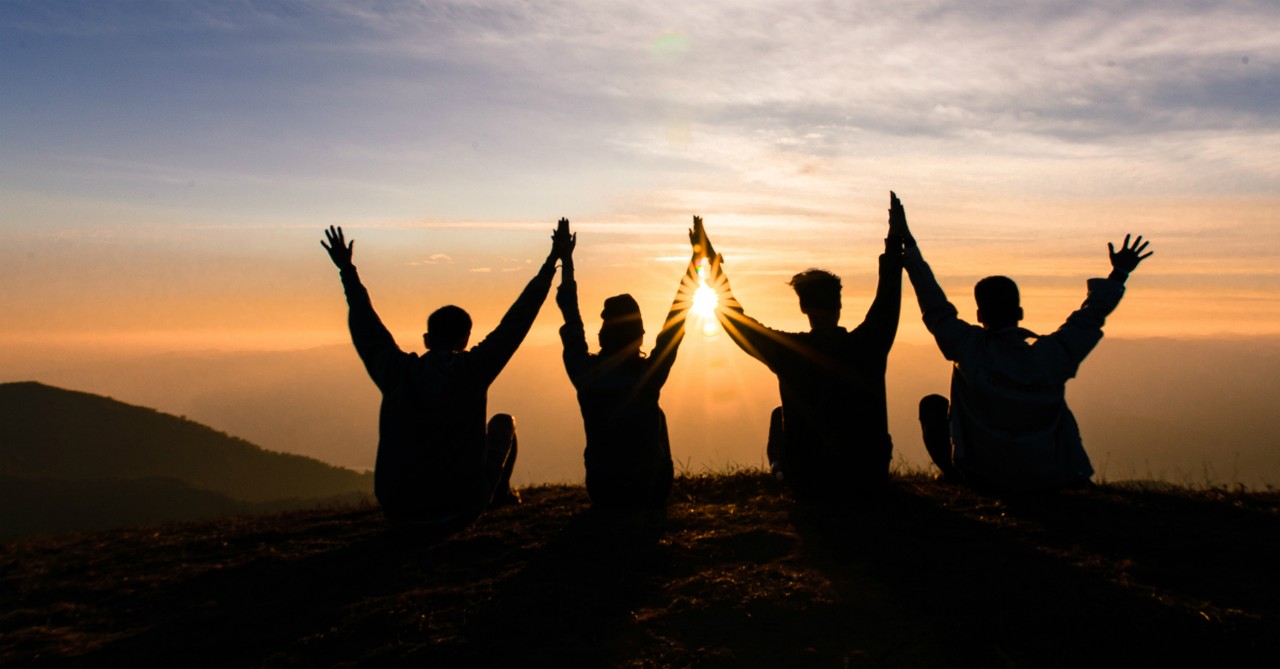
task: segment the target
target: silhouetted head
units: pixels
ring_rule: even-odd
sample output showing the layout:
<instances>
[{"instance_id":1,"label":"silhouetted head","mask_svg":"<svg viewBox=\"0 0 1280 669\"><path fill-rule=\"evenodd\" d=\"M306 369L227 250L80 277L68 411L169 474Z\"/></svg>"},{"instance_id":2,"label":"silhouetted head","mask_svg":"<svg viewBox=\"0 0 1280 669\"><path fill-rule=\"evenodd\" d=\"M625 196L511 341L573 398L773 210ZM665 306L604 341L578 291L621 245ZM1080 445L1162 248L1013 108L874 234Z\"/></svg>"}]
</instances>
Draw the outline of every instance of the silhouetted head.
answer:
<instances>
[{"instance_id":1,"label":"silhouetted head","mask_svg":"<svg viewBox=\"0 0 1280 669\"><path fill-rule=\"evenodd\" d=\"M795 291L799 299L801 311L809 317L811 325L816 329L821 324L834 326L838 323L842 305L841 298L841 281L839 277L827 271L818 269L809 269L794 276L789 283Z\"/></svg>"},{"instance_id":2,"label":"silhouetted head","mask_svg":"<svg viewBox=\"0 0 1280 669\"><path fill-rule=\"evenodd\" d=\"M436 310L427 318L427 332L424 336L424 343L428 349L437 349L453 351L462 351L467 347L472 327L472 321L468 313L460 307L452 305L447 305Z\"/></svg>"},{"instance_id":3,"label":"silhouetted head","mask_svg":"<svg viewBox=\"0 0 1280 669\"><path fill-rule=\"evenodd\" d=\"M628 293L606 298L601 316L603 321L599 334L599 343L603 354L610 355L621 352L633 351L638 355L642 344L644 330L638 303Z\"/></svg>"},{"instance_id":4,"label":"silhouetted head","mask_svg":"<svg viewBox=\"0 0 1280 669\"><path fill-rule=\"evenodd\" d=\"M1020 297L1018 287L1012 279L1004 276L990 276L981 280L975 285L974 292L977 308L977 320L990 330L1017 325L1023 318L1023 311L1020 305Z\"/></svg>"}]
</instances>

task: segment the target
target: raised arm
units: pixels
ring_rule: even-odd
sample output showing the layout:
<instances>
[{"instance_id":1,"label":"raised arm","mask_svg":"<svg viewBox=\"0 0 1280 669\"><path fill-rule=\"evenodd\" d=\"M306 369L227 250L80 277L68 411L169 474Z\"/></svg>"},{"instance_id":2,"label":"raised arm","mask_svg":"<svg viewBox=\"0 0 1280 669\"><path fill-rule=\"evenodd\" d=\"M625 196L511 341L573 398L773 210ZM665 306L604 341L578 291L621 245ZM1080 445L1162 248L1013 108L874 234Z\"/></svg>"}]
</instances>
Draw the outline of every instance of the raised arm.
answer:
<instances>
[{"instance_id":1,"label":"raised arm","mask_svg":"<svg viewBox=\"0 0 1280 669\"><path fill-rule=\"evenodd\" d=\"M656 362L649 372L660 387L665 381L675 360L679 345L683 340L688 313L692 305L693 296L699 285L697 270L698 266L705 257L705 251L699 242L697 230L701 228L701 217L694 216L694 229L689 230L692 252L686 271L682 276L663 326L656 339L654 349L649 357Z\"/></svg>"},{"instance_id":2,"label":"raised arm","mask_svg":"<svg viewBox=\"0 0 1280 669\"><path fill-rule=\"evenodd\" d=\"M1127 234L1119 251L1109 242L1108 248L1112 271L1106 279L1089 279L1088 284L1088 294L1082 306L1071 314L1055 333L1043 338L1041 343L1055 342L1062 350L1062 377L1067 378L1074 376L1077 367L1101 340L1106 317L1117 307L1124 294L1124 285L1129 275L1142 261L1151 256L1154 252L1144 252L1149 245L1140 235L1131 242L1131 235Z\"/></svg>"},{"instance_id":3,"label":"raised arm","mask_svg":"<svg viewBox=\"0 0 1280 669\"><path fill-rule=\"evenodd\" d=\"M1055 334L1079 332L1081 345L1074 347L1073 354L1081 360L1101 337L1101 330L1106 318L1117 306L1124 293L1124 285L1129 275L1142 261L1151 256L1153 252L1143 253L1149 245L1140 235L1135 239L1127 234L1118 252L1112 243L1107 243L1112 270L1107 279L1090 279L1088 283L1088 296L1080 308L1071 314Z\"/></svg>"},{"instance_id":4,"label":"raised arm","mask_svg":"<svg viewBox=\"0 0 1280 669\"><path fill-rule=\"evenodd\" d=\"M522 342L536 317L550 289L557 261L567 255L571 255L575 239L569 234L566 220L553 232L551 250L538 272L530 281L517 299L502 318L498 326L470 351L474 362L490 382L495 379Z\"/></svg>"},{"instance_id":5,"label":"raised arm","mask_svg":"<svg viewBox=\"0 0 1280 669\"><path fill-rule=\"evenodd\" d=\"M959 318L957 309L949 301L922 255L918 245L907 224L904 208L896 195L891 192L891 235L896 231L901 236L904 245L903 258L904 265L917 297L925 325L934 338L940 350L948 360L955 360L961 343L974 332L974 327Z\"/></svg>"},{"instance_id":6,"label":"raised arm","mask_svg":"<svg viewBox=\"0 0 1280 669\"><path fill-rule=\"evenodd\" d=\"M696 254L699 250L709 261L708 285L717 293L718 303L716 311L717 318L730 338L745 352L766 364L771 360L776 360L781 346L786 346L777 333L745 314L744 308L734 295L723 267L723 256L715 251L700 217L694 217L694 229L691 239Z\"/></svg>"},{"instance_id":7,"label":"raised arm","mask_svg":"<svg viewBox=\"0 0 1280 669\"><path fill-rule=\"evenodd\" d=\"M340 272L340 276L349 307L348 325L355 348L371 378L381 390L389 377L393 362L404 355L374 310L367 291L361 282L353 262L354 239L348 243L345 238L341 227L330 226L321 243Z\"/></svg>"},{"instance_id":8,"label":"raised arm","mask_svg":"<svg viewBox=\"0 0 1280 669\"><path fill-rule=\"evenodd\" d=\"M900 319L902 288L903 250L905 238L909 234L904 210L895 194L891 191L891 204L889 212L889 225L885 240L885 251L879 258L879 275L876 294L864 320L857 330L886 353L892 347Z\"/></svg>"},{"instance_id":9,"label":"raised arm","mask_svg":"<svg viewBox=\"0 0 1280 669\"><path fill-rule=\"evenodd\" d=\"M561 281L555 298L565 323L559 329L563 347L563 359L566 370L571 380L576 379L586 366L589 356L584 327L579 308L572 252L576 245L576 233L569 233L569 221L561 217L555 235L558 239L568 238L567 248L561 256Z\"/></svg>"}]
</instances>

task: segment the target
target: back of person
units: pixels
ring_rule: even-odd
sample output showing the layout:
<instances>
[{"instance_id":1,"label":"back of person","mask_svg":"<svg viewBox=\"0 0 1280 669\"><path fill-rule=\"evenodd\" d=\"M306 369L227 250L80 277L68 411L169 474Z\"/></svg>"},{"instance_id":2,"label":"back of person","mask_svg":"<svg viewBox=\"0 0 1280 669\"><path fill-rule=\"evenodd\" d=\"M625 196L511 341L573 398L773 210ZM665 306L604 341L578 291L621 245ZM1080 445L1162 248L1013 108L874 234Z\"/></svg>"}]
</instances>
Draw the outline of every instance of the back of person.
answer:
<instances>
[{"instance_id":1,"label":"back of person","mask_svg":"<svg viewBox=\"0 0 1280 669\"><path fill-rule=\"evenodd\" d=\"M634 357L612 364L602 356L593 354L591 366L574 379L587 438L585 457L588 472L619 468L622 463L648 450L647 446L656 434L660 410L658 404L660 388L644 381L652 368L647 358Z\"/></svg>"},{"instance_id":2,"label":"back of person","mask_svg":"<svg viewBox=\"0 0 1280 669\"><path fill-rule=\"evenodd\" d=\"M844 496L851 485L863 486L882 480L887 471L893 445L888 433L885 394L886 358L879 349L861 342L858 331L850 332L841 328L831 333L787 333L789 344L769 366L778 377L787 443L787 475L801 496Z\"/></svg>"},{"instance_id":3,"label":"back of person","mask_svg":"<svg viewBox=\"0 0 1280 669\"><path fill-rule=\"evenodd\" d=\"M479 504L475 497L482 489L488 380L469 366L470 352L430 351L425 355L407 354L387 378L379 420L380 441L375 468L375 495L390 515L417 517L440 517Z\"/></svg>"},{"instance_id":4,"label":"back of person","mask_svg":"<svg viewBox=\"0 0 1280 669\"><path fill-rule=\"evenodd\" d=\"M634 357L615 365L597 355L591 368L575 379L586 436L584 460L589 495L595 504L606 506L634 506L661 505L669 491L672 468L669 441L665 418L658 404L660 386L653 381L653 365L650 359Z\"/></svg>"},{"instance_id":5,"label":"back of person","mask_svg":"<svg viewBox=\"0 0 1280 669\"><path fill-rule=\"evenodd\" d=\"M952 435L955 465L975 480L1016 489L1038 489L1056 487L1088 478L1094 472L1080 441L1077 424L1065 401L1065 383L1072 375L1064 372L1065 360L1052 336L1036 340L1028 330L1010 328L992 333L973 326L971 343L958 347L951 389Z\"/></svg>"}]
</instances>

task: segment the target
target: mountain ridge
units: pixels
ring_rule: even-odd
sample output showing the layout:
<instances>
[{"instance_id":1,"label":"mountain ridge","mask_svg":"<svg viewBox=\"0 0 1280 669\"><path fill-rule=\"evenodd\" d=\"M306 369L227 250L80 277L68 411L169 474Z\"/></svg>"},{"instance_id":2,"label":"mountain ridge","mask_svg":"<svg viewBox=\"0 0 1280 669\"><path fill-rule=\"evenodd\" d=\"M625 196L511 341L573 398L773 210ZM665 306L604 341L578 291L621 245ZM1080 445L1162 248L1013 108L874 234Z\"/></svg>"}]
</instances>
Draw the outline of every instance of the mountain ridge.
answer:
<instances>
[{"instance_id":1,"label":"mountain ridge","mask_svg":"<svg viewBox=\"0 0 1280 669\"><path fill-rule=\"evenodd\" d=\"M372 476L328 465L308 457L272 452L188 419L104 397L29 381L0 384L0 500L0 538L34 532L102 528L137 522L153 522L249 511L258 508L275 510L309 504L308 500L358 499L372 493Z\"/></svg>"}]
</instances>

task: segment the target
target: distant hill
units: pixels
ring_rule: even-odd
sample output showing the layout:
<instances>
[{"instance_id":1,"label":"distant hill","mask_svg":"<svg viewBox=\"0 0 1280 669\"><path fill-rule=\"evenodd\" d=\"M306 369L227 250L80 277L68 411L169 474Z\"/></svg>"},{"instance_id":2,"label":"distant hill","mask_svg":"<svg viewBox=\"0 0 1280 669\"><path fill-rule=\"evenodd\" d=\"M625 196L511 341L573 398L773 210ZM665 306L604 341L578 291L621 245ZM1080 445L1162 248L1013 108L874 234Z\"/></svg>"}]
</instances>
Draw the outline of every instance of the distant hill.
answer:
<instances>
[{"instance_id":1,"label":"distant hill","mask_svg":"<svg viewBox=\"0 0 1280 669\"><path fill-rule=\"evenodd\" d=\"M372 493L372 476L333 466L306 457L271 452L193 421L91 394L61 389L34 382L0 383L0 538L33 531L91 528L198 517L263 508L279 509L287 499L296 506L310 500L361 497Z\"/></svg>"},{"instance_id":2,"label":"distant hill","mask_svg":"<svg viewBox=\"0 0 1280 669\"><path fill-rule=\"evenodd\" d=\"M204 666L679 667L1267 667L1280 656L1280 494L1181 489L1170 485L1110 485L1043 496L1000 498L919 477L897 478L889 495L852 513L832 514L797 506L782 485L760 472L677 478L665 518L634 519L590 512L581 485L525 489L525 504L494 510L459 534L437 542L389 525L373 505L240 517L0 544L0 666L133 666L162 657L167 664Z\"/></svg>"}]
</instances>

